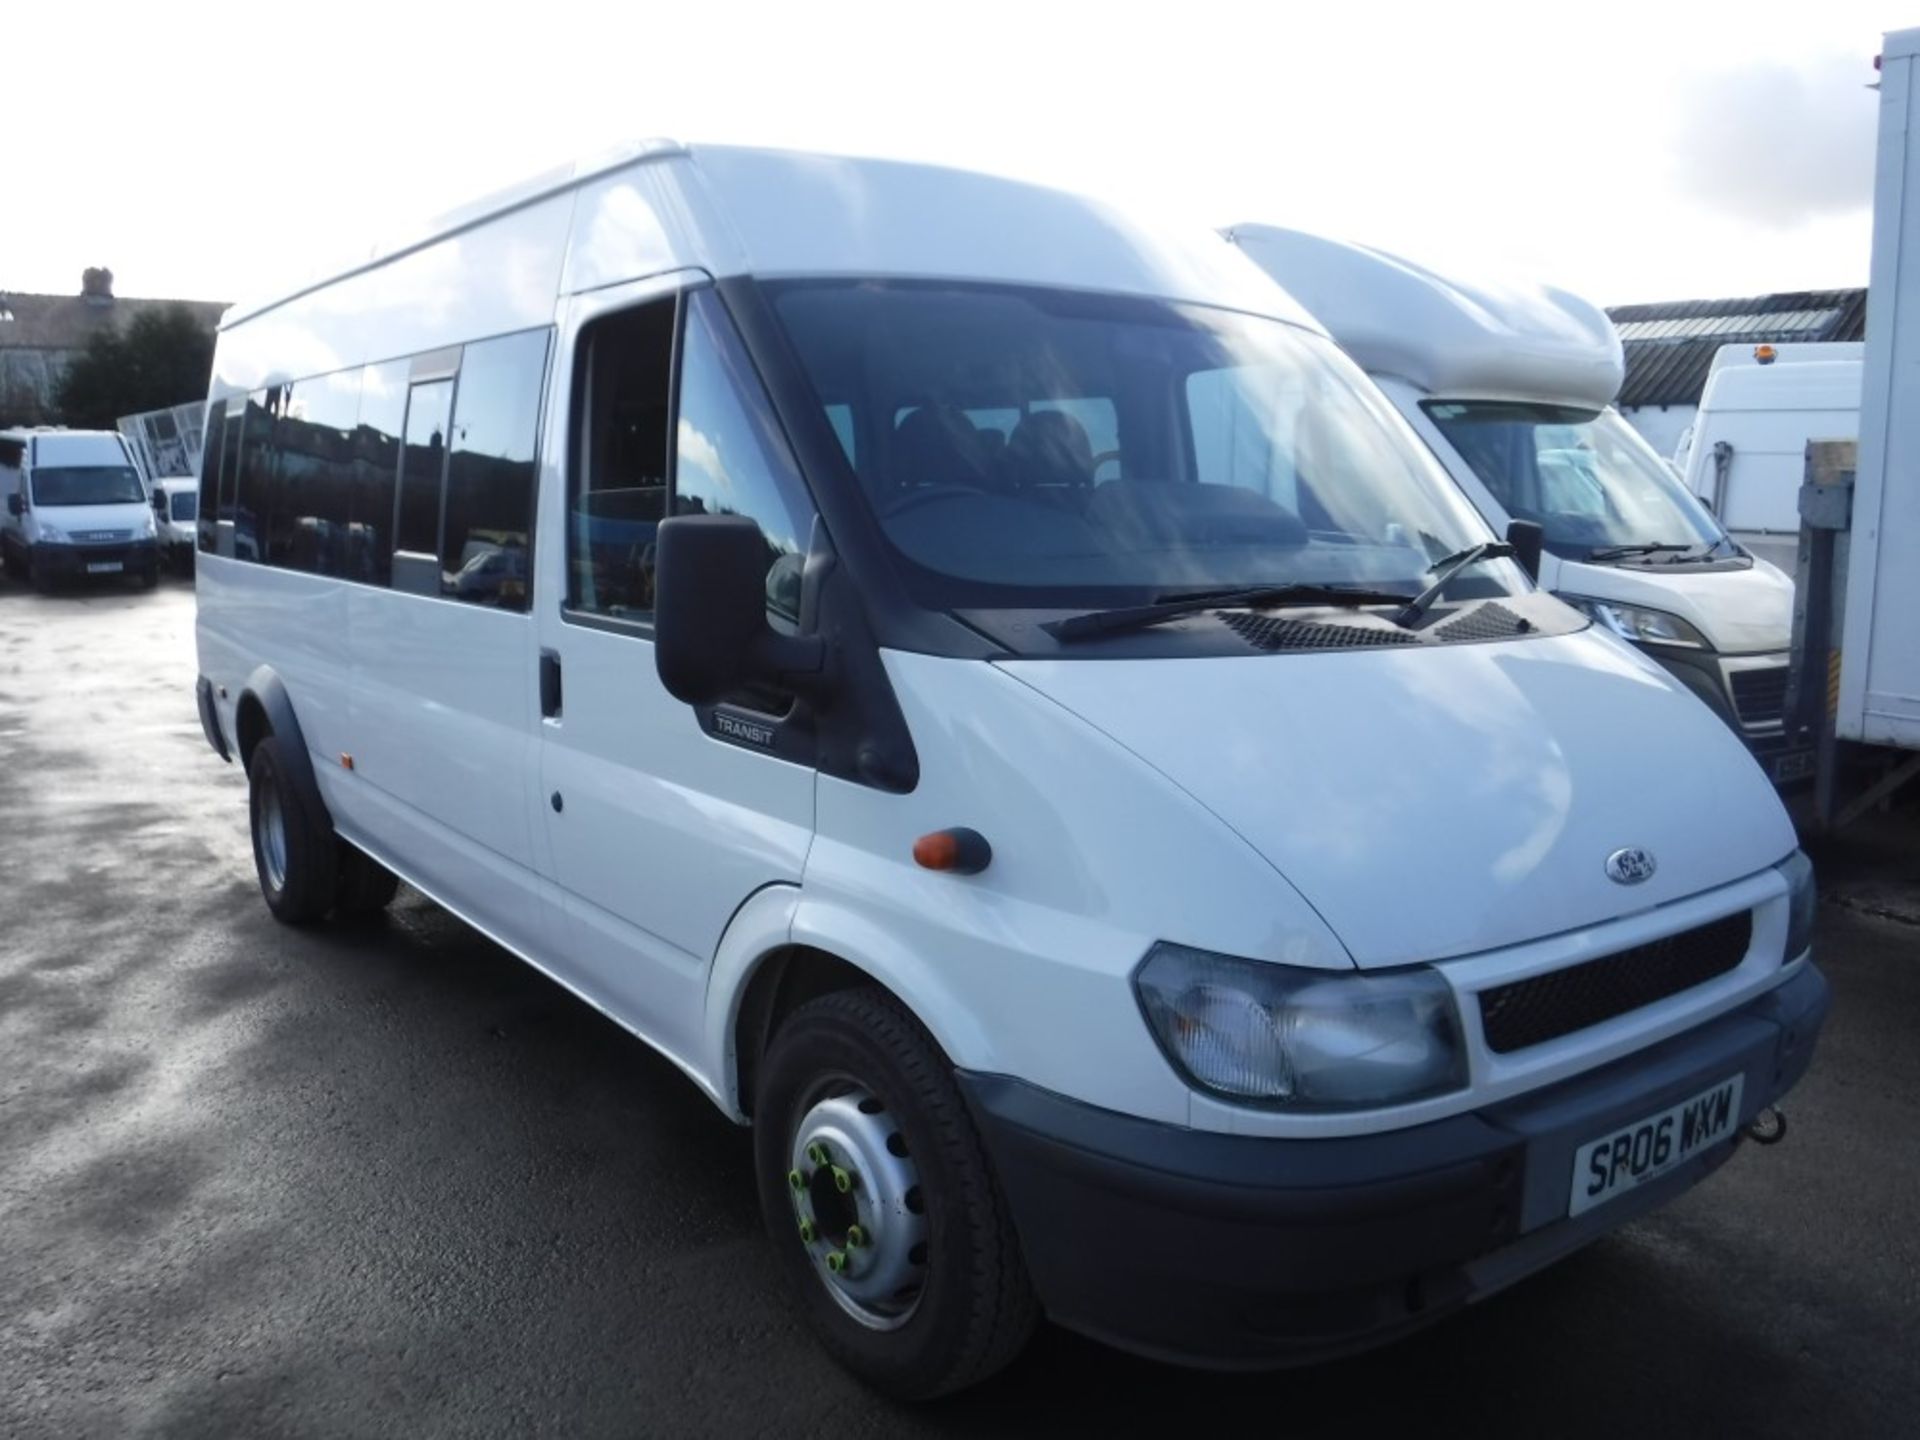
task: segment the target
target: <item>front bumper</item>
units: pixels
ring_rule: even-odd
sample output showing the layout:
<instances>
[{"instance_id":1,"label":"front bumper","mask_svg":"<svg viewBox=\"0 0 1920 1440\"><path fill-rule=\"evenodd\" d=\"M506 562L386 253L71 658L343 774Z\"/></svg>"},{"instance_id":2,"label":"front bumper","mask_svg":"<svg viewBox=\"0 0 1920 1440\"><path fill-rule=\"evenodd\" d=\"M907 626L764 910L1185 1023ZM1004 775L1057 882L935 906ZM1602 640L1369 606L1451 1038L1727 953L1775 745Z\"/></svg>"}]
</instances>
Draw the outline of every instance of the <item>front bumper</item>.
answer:
<instances>
[{"instance_id":1,"label":"front bumper","mask_svg":"<svg viewBox=\"0 0 1920 1440\"><path fill-rule=\"evenodd\" d=\"M137 574L157 570L159 555L157 542L153 539L105 544L36 544L31 547L30 562L34 572L58 578L81 577L104 574ZM88 566L119 564L119 571L105 572L90 570Z\"/></svg>"},{"instance_id":2,"label":"front bumper","mask_svg":"<svg viewBox=\"0 0 1920 1440\"><path fill-rule=\"evenodd\" d=\"M1575 1219L1566 1218L1574 1155L1580 1146L1739 1073L1744 1076L1739 1129L1804 1074L1829 1004L1827 981L1809 964L1792 979L1732 1013L1598 1070L1485 1110L1393 1132L1346 1138L1287 1140L1194 1131L1100 1110L1004 1076L963 1072L960 1077L1010 1204L1031 1274L1051 1319L1125 1349L1185 1363L1232 1368L1304 1362L1383 1344L1518 1280L1691 1187L1726 1160L1738 1142L1732 1138Z\"/></svg>"}]
</instances>

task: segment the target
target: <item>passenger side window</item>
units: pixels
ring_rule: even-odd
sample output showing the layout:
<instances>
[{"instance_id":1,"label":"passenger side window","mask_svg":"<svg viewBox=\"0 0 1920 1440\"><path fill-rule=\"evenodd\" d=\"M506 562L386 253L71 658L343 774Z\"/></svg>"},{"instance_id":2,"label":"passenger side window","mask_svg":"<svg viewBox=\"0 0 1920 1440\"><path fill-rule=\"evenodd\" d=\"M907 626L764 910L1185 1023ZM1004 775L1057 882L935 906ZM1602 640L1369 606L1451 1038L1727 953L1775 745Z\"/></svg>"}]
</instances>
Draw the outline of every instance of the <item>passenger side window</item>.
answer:
<instances>
[{"instance_id":1,"label":"passenger side window","mask_svg":"<svg viewBox=\"0 0 1920 1440\"><path fill-rule=\"evenodd\" d=\"M667 514L669 426L677 297L667 297L595 322L583 332L576 361L575 426L567 512L568 607L610 617L645 617L652 609L652 560L657 524Z\"/></svg>"},{"instance_id":2,"label":"passenger side window","mask_svg":"<svg viewBox=\"0 0 1920 1440\"><path fill-rule=\"evenodd\" d=\"M351 441L358 414L361 373L357 368L297 382L276 426L279 482L267 559L276 566L327 576L346 576L351 497Z\"/></svg>"},{"instance_id":3,"label":"passenger side window","mask_svg":"<svg viewBox=\"0 0 1920 1440\"><path fill-rule=\"evenodd\" d=\"M197 527L197 548L204 553L213 553L216 549L216 534L221 453L226 422L226 401L213 401L209 406L202 452L202 468L200 478L200 496L202 501Z\"/></svg>"},{"instance_id":4,"label":"passenger side window","mask_svg":"<svg viewBox=\"0 0 1920 1440\"><path fill-rule=\"evenodd\" d=\"M550 332L538 329L464 347L454 411L440 555L443 595L517 611L528 608L535 487L535 454Z\"/></svg>"},{"instance_id":5,"label":"passenger side window","mask_svg":"<svg viewBox=\"0 0 1920 1440\"><path fill-rule=\"evenodd\" d=\"M438 576L428 576L419 559L431 557L435 572L438 568L441 489L445 470L453 381L445 378L411 385L406 413L394 553L414 559L404 576L396 565L395 586L421 593L438 593Z\"/></svg>"},{"instance_id":6,"label":"passenger side window","mask_svg":"<svg viewBox=\"0 0 1920 1440\"><path fill-rule=\"evenodd\" d=\"M239 442L240 451L234 513L236 558L264 560L273 489L272 408L278 405L282 390L277 387L254 392L248 401L242 421Z\"/></svg>"},{"instance_id":7,"label":"passenger side window","mask_svg":"<svg viewBox=\"0 0 1920 1440\"><path fill-rule=\"evenodd\" d=\"M788 630L798 624L802 565L812 514L797 468L767 404L759 381L715 292L703 289L690 296L681 364L672 514L736 514L755 520L768 548L767 601L770 621Z\"/></svg>"},{"instance_id":8,"label":"passenger side window","mask_svg":"<svg viewBox=\"0 0 1920 1440\"><path fill-rule=\"evenodd\" d=\"M408 391L409 361L399 360L366 367L362 374L359 411L352 442L348 577L382 587L390 583L398 473Z\"/></svg>"}]
</instances>

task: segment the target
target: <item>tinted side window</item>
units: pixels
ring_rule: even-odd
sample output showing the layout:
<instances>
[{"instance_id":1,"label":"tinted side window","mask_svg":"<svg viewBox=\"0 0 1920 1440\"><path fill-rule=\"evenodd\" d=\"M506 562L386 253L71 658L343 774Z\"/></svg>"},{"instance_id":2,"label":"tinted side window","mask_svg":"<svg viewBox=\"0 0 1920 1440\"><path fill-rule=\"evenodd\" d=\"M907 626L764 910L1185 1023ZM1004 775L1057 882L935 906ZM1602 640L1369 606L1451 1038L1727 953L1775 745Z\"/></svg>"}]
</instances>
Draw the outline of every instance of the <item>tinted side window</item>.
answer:
<instances>
[{"instance_id":1,"label":"tinted side window","mask_svg":"<svg viewBox=\"0 0 1920 1440\"><path fill-rule=\"evenodd\" d=\"M257 561L265 558L265 541L272 503L273 421L270 405L278 405L280 389L256 391L249 399L243 417L235 511L235 557Z\"/></svg>"},{"instance_id":2,"label":"tinted side window","mask_svg":"<svg viewBox=\"0 0 1920 1440\"><path fill-rule=\"evenodd\" d=\"M813 513L794 462L767 404L759 381L717 295L702 290L691 296L683 346L675 450L673 514L740 514L758 522L768 548L767 600L772 621L790 626L798 621L801 565Z\"/></svg>"},{"instance_id":3,"label":"tinted side window","mask_svg":"<svg viewBox=\"0 0 1920 1440\"><path fill-rule=\"evenodd\" d=\"M356 369L302 381L293 387L286 414L278 423L280 488L269 546L270 563L319 575L347 574L346 548L350 501L350 442L358 411L360 374Z\"/></svg>"},{"instance_id":4,"label":"tinted side window","mask_svg":"<svg viewBox=\"0 0 1920 1440\"><path fill-rule=\"evenodd\" d=\"M369 366L362 372L358 418L351 447L351 493L347 565L349 578L384 586L390 582L397 481L409 375L409 363L404 360Z\"/></svg>"},{"instance_id":5,"label":"tinted side window","mask_svg":"<svg viewBox=\"0 0 1920 1440\"><path fill-rule=\"evenodd\" d=\"M244 412L230 413L225 418L221 454L220 477L216 520L230 522L236 521L238 484L245 416Z\"/></svg>"},{"instance_id":6,"label":"tinted side window","mask_svg":"<svg viewBox=\"0 0 1920 1440\"><path fill-rule=\"evenodd\" d=\"M574 406L576 419L568 505L568 604L573 608L611 616L645 615L652 609L652 556L656 527L666 513L672 364L677 299L670 297L597 321L581 335Z\"/></svg>"},{"instance_id":7,"label":"tinted side window","mask_svg":"<svg viewBox=\"0 0 1920 1440\"><path fill-rule=\"evenodd\" d=\"M449 379L411 385L405 426L395 550L436 556L438 551L441 487L445 466L447 436L453 384Z\"/></svg>"},{"instance_id":8,"label":"tinted side window","mask_svg":"<svg viewBox=\"0 0 1920 1440\"><path fill-rule=\"evenodd\" d=\"M199 493L207 500L200 512L197 530L197 546L203 552L211 553L215 550L219 487L220 464L225 427L225 400L210 403L203 446Z\"/></svg>"},{"instance_id":9,"label":"tinted side window","mask_svg":"<svg viewBox=\"0 0 1920 1440\"><path fill-rule=\"evenodd\" d=\"M441 544L442 594L472 602L522 610L528 606L538 427L550 332L540 329L464 346L453 422Z\"/></svg>"}]
</instances>

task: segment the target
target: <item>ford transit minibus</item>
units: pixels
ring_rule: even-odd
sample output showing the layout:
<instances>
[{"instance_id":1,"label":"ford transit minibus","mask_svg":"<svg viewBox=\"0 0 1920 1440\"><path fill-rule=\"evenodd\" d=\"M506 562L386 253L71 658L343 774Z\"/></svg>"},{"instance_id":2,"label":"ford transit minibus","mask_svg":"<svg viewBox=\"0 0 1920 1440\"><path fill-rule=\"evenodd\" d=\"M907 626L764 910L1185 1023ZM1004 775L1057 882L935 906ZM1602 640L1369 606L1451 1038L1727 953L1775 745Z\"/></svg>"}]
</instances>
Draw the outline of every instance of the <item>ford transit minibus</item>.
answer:
<instances>
[{"instance_id":1,"label":"ford transit minibus","mask_svg":"<svg viewBox=\"0 0 1920 1440\"><path fill-rule=\"evenodd\" d=\"M379 911L402 878L661 1051L732 1120L750 1125L765 1225L806 1317L835 1357L890 1394L928 1397L980 1380L1016 1354L1041 1316L1146 1354L1218 1366L1299 1361L1383 1342L1491 1293L1704 1179L1807 1067L1828 994L1810 958L1813 880L1776 797L1735 737L1655 662L1533 584L1537 532L1496 536L1323 329L1219 236L1146 225L1100 203L1015 182L913 165L657 143L521 186L323 284L229 312L217 341L198 529L198 707L209 744L247 771L255 862L266 904L288 925Z\"/></svg>"}]
</instances>

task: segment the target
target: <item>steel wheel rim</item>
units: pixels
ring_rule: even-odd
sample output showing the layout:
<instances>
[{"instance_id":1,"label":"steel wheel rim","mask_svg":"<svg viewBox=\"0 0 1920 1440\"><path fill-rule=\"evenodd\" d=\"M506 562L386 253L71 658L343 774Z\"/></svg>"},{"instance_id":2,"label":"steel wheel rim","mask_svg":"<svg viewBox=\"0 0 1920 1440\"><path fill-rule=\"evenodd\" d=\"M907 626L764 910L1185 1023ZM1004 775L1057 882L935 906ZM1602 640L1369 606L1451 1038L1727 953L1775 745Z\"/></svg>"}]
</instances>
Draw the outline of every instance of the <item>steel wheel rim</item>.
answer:
<instances>
[{"instance_id":1,"label":"steel wheel rim","mask_svg":"<svg viewBox=\"0 0 1920 1440\"><path fill-rule=\"evenodd\" d=\"M848 1079L824 1088L800 1118L792 1137L786 1183L800 1242L818 1278L837 1305L860 1325L883 1331L899 1329L916 1313L925 1285L927 1225L919 1179L896 1116L870 1090Z\"/></svg>"},{"instance_id":2,"label":"steel wheel rim","mask_svg":"<svg viewBox=\"0 0 1920 1440\"><path fill-rule=\"evenodd\" d=\"M269 785L262 788L259 810L259 840L261 857L271 889L277 891L284 889L287 870L287 844L283 811L276 791Z\"/></svg>"}]
</instances>

